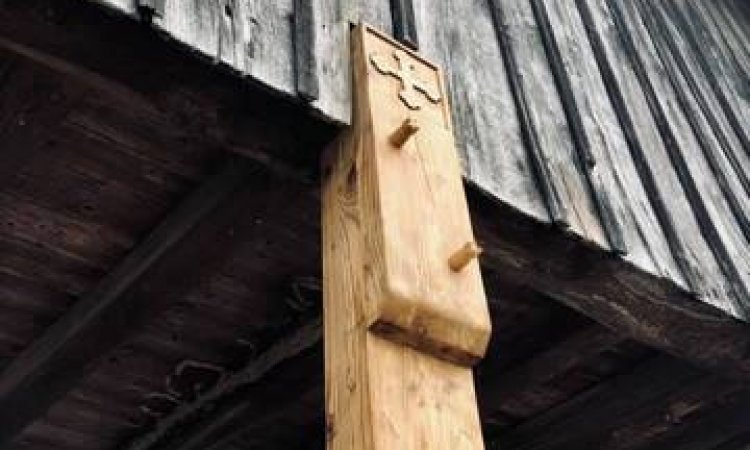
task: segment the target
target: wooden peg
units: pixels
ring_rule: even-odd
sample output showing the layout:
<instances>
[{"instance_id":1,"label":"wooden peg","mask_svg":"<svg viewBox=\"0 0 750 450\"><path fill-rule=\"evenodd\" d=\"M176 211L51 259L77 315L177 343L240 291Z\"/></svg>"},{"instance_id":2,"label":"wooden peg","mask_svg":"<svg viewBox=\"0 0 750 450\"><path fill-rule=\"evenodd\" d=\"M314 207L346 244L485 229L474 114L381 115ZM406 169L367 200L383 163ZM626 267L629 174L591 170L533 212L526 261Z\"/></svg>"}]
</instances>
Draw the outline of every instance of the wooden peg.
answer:
<instances>
[{"instance_id":1,"label":"wooden peg","mask_svg":"<svg viewBox=\"0 0 750 450\"><path fill-rule=\"evenodd\" d=\"M456 272L462 271L472 260L480 255L483 250L473 242L467 242L449 258L448 263L452 270Z\"/></svg>"},{"instance_id":2,"label":"wooden peg","mask_svg":"<svg viewBox=\"0 0 750 450\"><path fill-rule=\"evenodd\" d=\"M407 140L419 130L419 126L416 120L412 118L409 118L404 120L397 130L392 134L389 139L392 145L398 148L401 148Z\"/></svg>"}]
</instances>

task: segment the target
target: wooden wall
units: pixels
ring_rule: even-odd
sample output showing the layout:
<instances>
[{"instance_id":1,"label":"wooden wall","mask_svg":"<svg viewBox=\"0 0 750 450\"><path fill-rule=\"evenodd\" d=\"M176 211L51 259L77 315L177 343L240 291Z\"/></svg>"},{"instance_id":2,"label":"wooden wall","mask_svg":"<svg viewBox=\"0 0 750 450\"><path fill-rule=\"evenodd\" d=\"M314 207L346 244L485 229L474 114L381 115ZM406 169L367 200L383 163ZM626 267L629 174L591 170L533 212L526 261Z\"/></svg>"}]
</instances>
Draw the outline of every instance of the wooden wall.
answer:
<instances>
[{"instance_id":1,"label":"wooden wall","mask_svg":"<svg viewBox=\"0 0 750 450\"><path fill-rule=\"evenodd\" d=\"M413 0L420 51L444 66L448 79L456 128L468 180L497 199L603 249L652 274L670 279L695 293L698 298L738 317L750 318L750 7L741 0L461 0ZM389 32L393 29L390 0L139 0L94 0L140 20L149 20L155 28L214 62L308 105L316 114L335 123L349 122L348 23L360 19Z\"/></svg>"}]
</instances>

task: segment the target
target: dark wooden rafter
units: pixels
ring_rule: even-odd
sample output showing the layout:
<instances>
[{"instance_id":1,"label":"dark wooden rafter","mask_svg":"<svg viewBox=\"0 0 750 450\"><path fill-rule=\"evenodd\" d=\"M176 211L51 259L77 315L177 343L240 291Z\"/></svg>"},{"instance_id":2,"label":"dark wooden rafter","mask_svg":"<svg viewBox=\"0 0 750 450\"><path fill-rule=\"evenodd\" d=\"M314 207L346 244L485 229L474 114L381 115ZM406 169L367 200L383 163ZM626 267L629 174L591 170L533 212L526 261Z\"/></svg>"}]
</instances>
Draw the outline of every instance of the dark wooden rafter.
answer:
<instances>
[{"instance_id":1,"label":"dark wooden rafter","mask_svg":"<svg viewBox=\"0 0 750 450\"><path fill-rule=\"evenodd\" d=\"M309 349L322 347L320 321L316 318L280 339L242 369L201 396L192 403L183 405L159 422L154 430L139 438L129 445L127 450L148 450L152 449L187 450L210 448L221 448L238 437L261 427L254 425L248 427L252 417L259 409L254 398L242 393L243 387L263 382L278 365L295 358ZM574 335L552 348L533 357L528 361L494 379L486 379L480 387L479 396L485 400L482 410L485 415L498 411L498 406L509 398L557 377L621 342L623 338L602 326L594 325ZM321 387L315 379L309 379L302 395L322 396ZM205 415L200 413L210 408L213 413ZM197 417L206 417L196 422L190 422Z\"/></svg>"},{"instance_id":2,"label":"dark wooden rafter","mask_svg":"<svg viewBox=\"0 0 750 450\"><path fill-rule=\"evenodd\" d=\"M209 215L211 211L244 183L249 173L248 165L238 159L233 159L228 165L202 185L172 213L90 292L78 301L69 311L11 363L0 375L0 445L7 444L16 434L46 411L48 407L75 385L93 363L123 340L146 312L152 314L169 306L165 302L152 299L135 299L126 295L150 269L183 240L198 223Z\"/></svg>"},{"instance_id":3,"label":"dark wooden rafter","mask_svg":"<svg viewBox=\"0 0 750 450\"><path fill-rule=\"evenodd\" d=\"M25 60L29 60L61 75L63 79L68 78L77 82L84 86L96 89L121 99L127 99L129 104L137 108L149 109L147 102L136 92L127 88L122 84L117 83L86 68L66 60L40 50L0 36L0 48ZM48 108L53 112L56 108Z\"/></svg>"},{"instance_id":4,"label":"dark wooden rafter","mask_svg":"<svg viewBox=\"0 0 750 450\"><path fill-rule=\"evenodd\" d=\"M563 228L568 228L570 224L567 211L560 193L553 180L549 159L540 143L536 128L531 118L531 112L526 100L527 95L520 79L521 74L518 68L516 55L511 43L507 23L503 6L499 0L489 0L490 8L509 83L519 119L523 139L539 190L543 198L552 222Z\"/></svg>"},{"instance_id":5,"label":"dark wooden rafter","mask_svg":"<svg viewBox=\"0 0 750 450\"><path fill-rule=\"evenodd\" d=\"M612 251L621 255L628 254L628 249L625 240L621 223L613 206L610 196L602 182L600 175L596 171L596 158L591 148L573 91L572 84L551 26L544 0L532 0L531 5L538 23L541 37L561 99L570 130L579 158L578 165L587 182Z\"/></svg>"},{"instance_id":6,"label":"dark wooden rafter","mask_svg":"<svg viewBox=\"0 0 750 450\"><path fill-rule=\"evenodd\" d=\"M28 89L33 89L35 95L31 96L24 95L25 90L17 86L5 86L0 83L0 88L7 89L8 95L3 97L3 106L0 110L15 108L12 123L0 124L5 151L0 156L0 187L4 187L11 178L35 157L48 132L54 130L83 96L83 90L75 87L63 80L53 85L48 84L29 86ZM14 82L12 73L27 57L24 47L15 44L0 37L0 57L3 61L0 71L0 82ZM27 73L22 73L22 83L34 84L34 78ZM12 95L12 90L23 96L16 98Z\"/></svg>"},{"instance_id":7,"label":"dark wooden rafter","mask_svg":"<svg viewBox=\"0 0 750 450\"><path fill-rule=\"evenodd\" d=\"M248 433L248 417L258 409L251 398L244 398L229 405L221 406L203 420L182 429L190 417L232 395L244 385L258 382L281 363L312 347L321 345L320 322L316 319L281 339L243 369L199 398L196 402L179 408L157 425L156 429L128 446L128 450L146 450L165 447L170 450L188 450L208 448L222 448L240 435ZM481 397L488 400L482 409L485 414L492 414L499 404L507 400L507 395L513 395L558 376L622 341L621 337L600 326L594 326L576 334L559 345L534 357L529 361L496 379L485 381L489 389L480 390ZM308 389L316 395L322 395L316 382L310 381Z\"/></svg>"},{"instance_id":8,"label":"dark wooden rafter","mask_svg":"<svg viewBox=\"0 0 750 450\"><path fill-rule=\"evenodd\" d=\"M707 376L697 381L677 386L664 402L654 402L643 406L632 414L620 418L614 426L615 430L608 433L599 433L592 438L598 448L623 448L656 449L673 448L683 450L692 449L696 450L712 448L720 442L732 440L749 428L750 393L741 386L716 376ZM750 439L745 436L744 444L750 443ZM735 450L742 447L737 445Z\"/></svg>"},{"instance_id":9,"label":"dark wooden rafter","mask_svg":"<svg viewBox=\"0 0 750 450\"><path fill-rule=\"evenodd\" d=\"M747 446L750 442L750 432L746 432L746 433L739 435L733 437L725 440L717 446L711 450L746 450Z\"/></svg>"},{"instance_id":10,"label":"dark wooden rafter","mask_svg":"<svg viewBox=\"0 0 750 450\"><path fill-rule=\"evenodd\" d=\"M157 33L144 32L143 25L116 15L102 14L101 9L86 2L55 2L48 0L36 0L32 2L15 2L0 10L0 20L4 25L0 38L0 47L48 68L85 86L115 96L134 108L152 114L155 107L158 111L173 110L186 127L205 131L199 136L221 139L220 146L283 172L310 179L310 167L314 167L315 152L301 152L299 148L319 148L331 139L337 130L335 125L321 121L287 99L273 96L264 88L224 72L210 69L200 59L186 58L182 49L166 44ZM142 67L158 64L163 69L142 77ZM94 41L90 39L92 31L102 38ZM199 109L180 110L186 104ZM275 121L268 120L271 115L280 119Z\"/></svg>"}]
</instances>

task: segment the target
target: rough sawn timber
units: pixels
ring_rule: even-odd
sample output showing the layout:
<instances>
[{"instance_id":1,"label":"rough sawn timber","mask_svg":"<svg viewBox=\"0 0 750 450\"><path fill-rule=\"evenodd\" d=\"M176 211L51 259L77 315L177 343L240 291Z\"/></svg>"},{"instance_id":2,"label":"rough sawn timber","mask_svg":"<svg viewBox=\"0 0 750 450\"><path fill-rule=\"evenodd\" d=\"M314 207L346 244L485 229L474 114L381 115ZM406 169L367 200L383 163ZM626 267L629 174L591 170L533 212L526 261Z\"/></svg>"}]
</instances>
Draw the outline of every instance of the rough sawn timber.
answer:
<instances>
[{"instance_id":1,"label":"rough sawn timber","mask_svg":"<svg viewBox=\"0 0 750 450\"><path fill-rule=\"evenodd\" d=\"M332 450L384 450L403 448L480 450L484 448L471 365L484 356L490 334L489 315L477 261L474 257L465 264L448 264L454 251L473 239L440 69L369 27L361 25L353 30L353 62L356 103L354 125L332 144L323 161L322 227L326 392L327 449ZM393 131L410 122L420 127L407 141L391 139ZM418 92L410 83L421 80ZM397 64L401 70L387 68Z\"/></svg>"},{"instance_id":2,"label":"rough sawn timber","mask_svg":"<svg viewBox=\"0 0 750 450\"><path fill-rule=\"evenodd\" d=\"M414 30L421 52L445 66L457 138L467 179L494 197L539 220L567 227L571 235L620 255L620 259L693 292L697 299L742 319L748 315L748 245L750 169L749 102L747 96L748 44L748 14L733 1L666 0L641 7L644 2L596 0L474 0L460 3L413 0ZM362 19L389 33L394 24L390 0L359 1L223 0L215 2L168 0L152 15L141 15L136 1L93 0L136 19L146 20L164 35L229 71L295 100L324 119L341 124L350 123L349 25Z\"/></svg>"}]
</instances>

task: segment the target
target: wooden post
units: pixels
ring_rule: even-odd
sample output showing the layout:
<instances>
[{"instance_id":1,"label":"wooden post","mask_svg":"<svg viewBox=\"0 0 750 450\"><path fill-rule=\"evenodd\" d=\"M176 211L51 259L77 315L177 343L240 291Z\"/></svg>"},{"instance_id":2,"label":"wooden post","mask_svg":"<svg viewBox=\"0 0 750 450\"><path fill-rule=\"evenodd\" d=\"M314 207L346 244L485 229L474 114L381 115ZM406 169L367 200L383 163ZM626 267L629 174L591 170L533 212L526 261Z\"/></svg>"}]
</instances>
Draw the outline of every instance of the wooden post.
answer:
<instances>
[{"instance_id":1,"label":"wooden post","mask_svg":"<svg viewBox=\"0 0 750 450\"><path fill-rule=\"evenodd\" d=\"M479 249L474 243L441 71L434 65L368 26L361 25L353 30L354 123L327 151L323 163L323 245L326 372L327 442L328 450L482 450L483 446L471 368L484 354L490 335L489 317L477 259Z\"/></svg>"}]
</instances>

